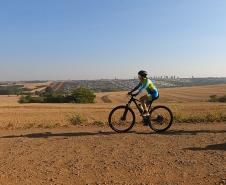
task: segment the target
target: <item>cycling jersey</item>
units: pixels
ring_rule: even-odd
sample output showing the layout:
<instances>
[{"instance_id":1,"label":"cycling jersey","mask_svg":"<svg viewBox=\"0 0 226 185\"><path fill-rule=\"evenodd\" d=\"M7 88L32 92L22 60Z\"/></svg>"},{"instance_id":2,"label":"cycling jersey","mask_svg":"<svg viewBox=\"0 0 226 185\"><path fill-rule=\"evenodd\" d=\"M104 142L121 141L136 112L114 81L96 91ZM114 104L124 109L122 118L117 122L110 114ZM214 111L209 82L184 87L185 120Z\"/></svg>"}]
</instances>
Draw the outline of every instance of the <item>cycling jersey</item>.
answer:
<instances>
[{"instance_id":1,"label":"cycling jersey","mask_svg":"<svg viewBox=\"0 0 226 185\"><path fill-rule=\"evenodd\" d=\"M147 78L145 78L143 82L140 82L139 86L140 86L138 90L140 91L138 92L145 91L146 89L147 95L150 101L158 98L159 94L157 89L151 80Z\"/></svg>"}]
</instances>

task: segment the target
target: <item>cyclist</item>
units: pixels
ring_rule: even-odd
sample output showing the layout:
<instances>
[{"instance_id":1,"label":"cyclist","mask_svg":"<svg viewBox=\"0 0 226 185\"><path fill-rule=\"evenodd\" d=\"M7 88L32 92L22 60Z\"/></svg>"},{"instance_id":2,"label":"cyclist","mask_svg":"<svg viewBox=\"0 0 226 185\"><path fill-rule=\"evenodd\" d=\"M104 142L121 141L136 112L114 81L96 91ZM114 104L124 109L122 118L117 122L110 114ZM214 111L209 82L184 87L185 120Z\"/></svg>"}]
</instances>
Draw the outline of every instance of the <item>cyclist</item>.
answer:
<instances>
[{"instance_id":1,"label":"cyclist","mask_svg":"<svg viewBox=\"0 0 226 185\"><path fill-rule=\"evenodd\" d=\"M159 98L159 94L157 89L151 80L147 77L148 73L146 71L142 70L138 72L138 77L140 81L140 82L133 90L128 93L130 95L134 93L132 92L139 91L133 95L137 96L140 92L141 92L146 90L147 94L147 95L141 97L140 100L142 104L143 112L143 116L145 117L149 116L149 111L148 113L147 105L149 105L155 100Z\"/></svg>"}]
</instances>

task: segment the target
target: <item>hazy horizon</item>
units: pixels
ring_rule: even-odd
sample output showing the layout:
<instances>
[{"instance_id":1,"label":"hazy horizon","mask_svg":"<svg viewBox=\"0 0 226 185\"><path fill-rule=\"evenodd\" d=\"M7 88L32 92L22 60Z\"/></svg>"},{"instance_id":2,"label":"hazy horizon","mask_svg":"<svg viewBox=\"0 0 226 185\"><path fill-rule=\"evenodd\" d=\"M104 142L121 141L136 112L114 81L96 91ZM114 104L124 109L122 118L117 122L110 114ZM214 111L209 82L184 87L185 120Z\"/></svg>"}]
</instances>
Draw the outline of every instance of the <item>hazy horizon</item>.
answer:
<instances>
[{"instance_id":1,"label":"hazy horizon","mask_svg":"<svg viewBox=\"0 0 226 185\"><path fill-rule=\"evenodd\" d=\"M90 81L94 80L92 81L99 80L130 80L135 79L139 80L138 79L137 77L133 77L129 78L101 78L85 79L39 79L23 80L4 80L0 81L1 82L29 82L38 81L36 82L41 81L60 81L58 82L63 81L84 81L86 80ZM190 76L192 77L179 77L179 79L192 79L190 78L199 79L199 78L202 79L214 78L225 79L226 77L226 76L216 77L217 76L202 77L198 77L192 76L194 77ZM157 76L156 80L157 79L161 79L160 77L162 76ZM171 76L168 76L168 79L172 79ZM167 78L162 78L163 80ZM177 75L176 78L177 80Z\"/></svg>"},{"instance_id":2,"label":"hazy horizon","mask_svg":"<svg viewBox=\"0 0 226 185\"><path fill-rule=\"evenodd\" d=\"M82 0L73 1L45 0L36 1L25 0L21 1L0 1L0 81L58 80L69 80L112 79L116 77L120 79L135 78L140 69L148 70L150 76L162 76L197 77L225 77L226 61L226 1L222 0L217 1L211 0L189 1L171 0L173 1L161 0L157 1L145 0L138 1L132 0L116 0L112 1L98 0L94 1Z\"/></svg>"}]
</instances>

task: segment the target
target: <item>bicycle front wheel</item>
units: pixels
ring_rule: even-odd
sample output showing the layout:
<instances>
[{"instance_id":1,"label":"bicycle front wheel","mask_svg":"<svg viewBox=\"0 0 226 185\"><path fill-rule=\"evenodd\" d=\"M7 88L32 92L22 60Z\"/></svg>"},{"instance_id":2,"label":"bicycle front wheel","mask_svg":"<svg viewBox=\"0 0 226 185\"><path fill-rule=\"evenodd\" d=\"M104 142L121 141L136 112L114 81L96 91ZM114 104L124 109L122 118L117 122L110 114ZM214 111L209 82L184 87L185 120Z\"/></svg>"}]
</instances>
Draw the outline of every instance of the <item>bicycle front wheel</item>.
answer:
<instances>
[{"instance_id":1,"label":"bicycle front wheel","mask_svg":"<svg viewBox=\"0 0 226 185\"><path fill-rule=\"evenodd\" d=\"M109 121L109 125L114 131L119 133L128 132L134 126L135 122L135 115L132 109L126 106L119 106L115 108L110 112L108 120Z\"/></svg>"},{"instance_id":2,"label":"bicycle front wheel","mask_svg":"<svg viewBox=\"0 0 226 185\"><path fill-rule=\"evenodd\" d=\"M173 114L171 110L167 107L163 106L157 106L153 108L150 113L150 118L149 125L151 129L157 132L161 132L165 131L170 128L173 122Z\"/></svg>"}]
</instances>

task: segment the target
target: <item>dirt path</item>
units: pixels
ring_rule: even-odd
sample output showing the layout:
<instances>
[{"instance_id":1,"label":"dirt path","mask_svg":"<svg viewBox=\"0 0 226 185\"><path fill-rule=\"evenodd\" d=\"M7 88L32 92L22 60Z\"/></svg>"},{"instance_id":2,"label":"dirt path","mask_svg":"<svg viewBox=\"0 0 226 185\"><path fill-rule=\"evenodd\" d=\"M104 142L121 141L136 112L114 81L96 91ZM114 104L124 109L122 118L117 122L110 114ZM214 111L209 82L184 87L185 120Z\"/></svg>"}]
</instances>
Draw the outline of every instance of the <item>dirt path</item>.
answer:
<instances>
[{"instance_id":1,"label":"dirt path","mask_svg":"<svg viewBox=\"0 0 226 185\"><path fill-rule=\"evenodd\" d=\"M108 128L88 127L79 127L67 129L29 130L0 131L0 185L31 185L49 184L53 185L86 184L132 184L183 185L201 184L205 185L218 184L226 184L226 163L225 159L226 155L226 123L220 124L186 124L176 125L168 132L164 134L156 134L152 132L146 127L136 126L131 133L123 134L117 134L113 132Z\"/></svg>"}]
</instances>

